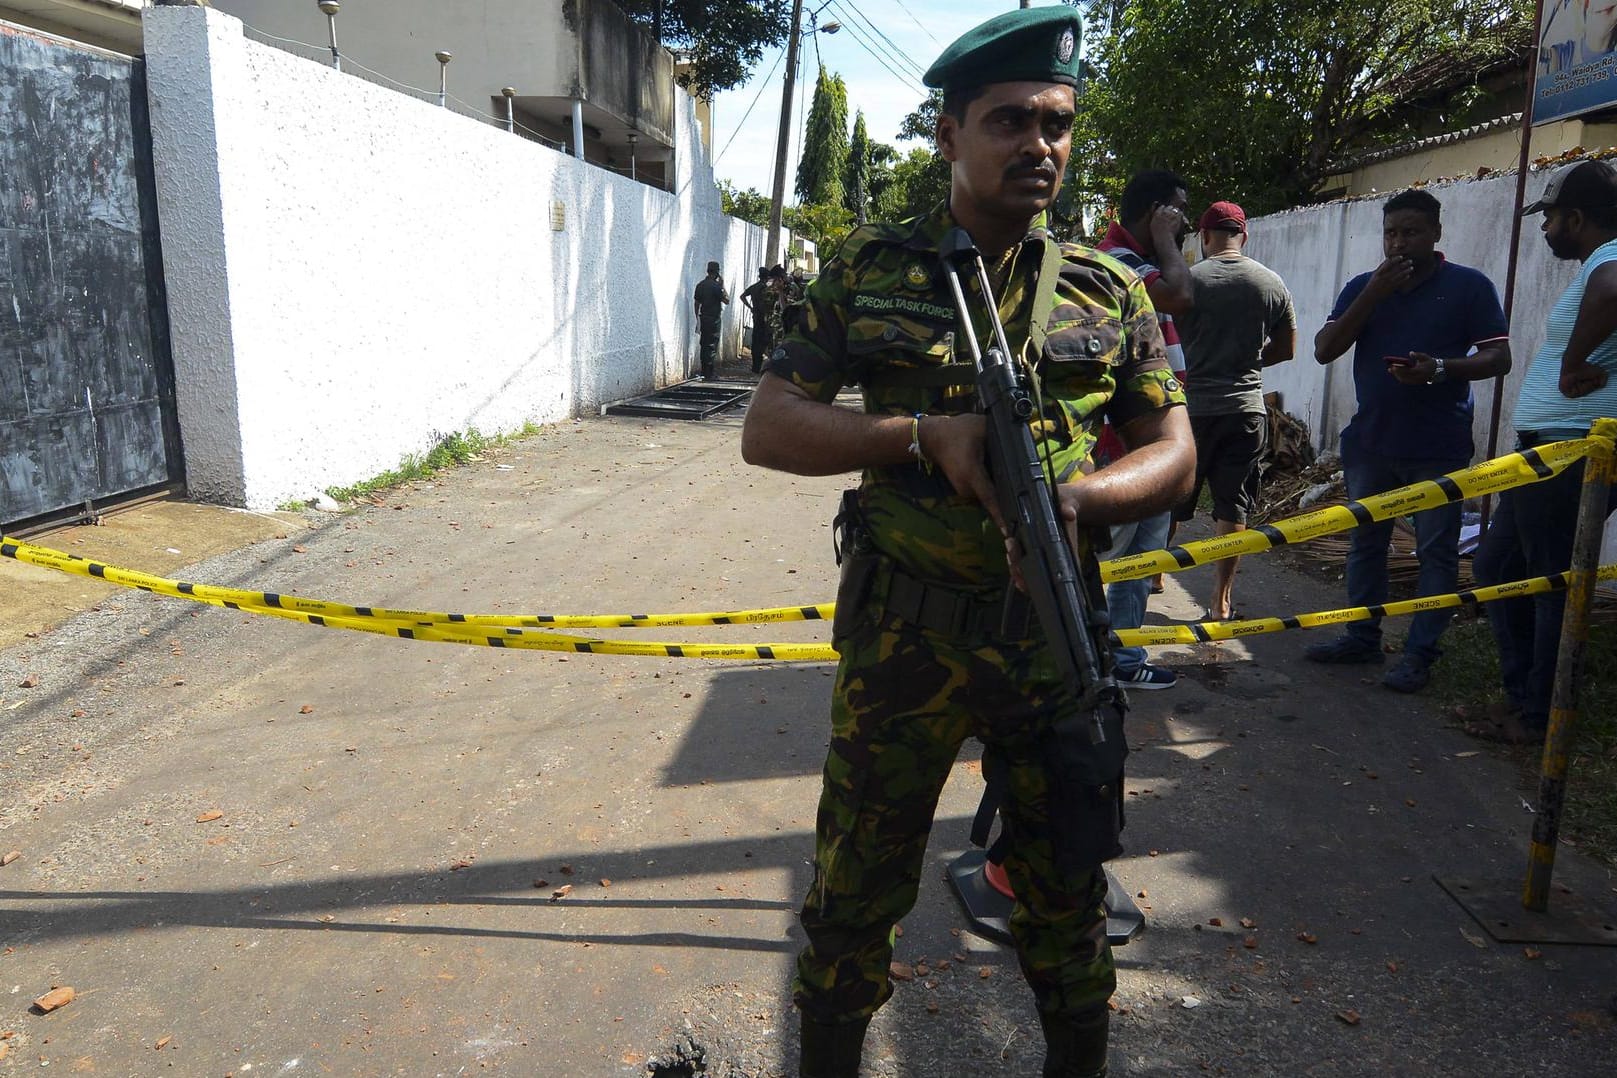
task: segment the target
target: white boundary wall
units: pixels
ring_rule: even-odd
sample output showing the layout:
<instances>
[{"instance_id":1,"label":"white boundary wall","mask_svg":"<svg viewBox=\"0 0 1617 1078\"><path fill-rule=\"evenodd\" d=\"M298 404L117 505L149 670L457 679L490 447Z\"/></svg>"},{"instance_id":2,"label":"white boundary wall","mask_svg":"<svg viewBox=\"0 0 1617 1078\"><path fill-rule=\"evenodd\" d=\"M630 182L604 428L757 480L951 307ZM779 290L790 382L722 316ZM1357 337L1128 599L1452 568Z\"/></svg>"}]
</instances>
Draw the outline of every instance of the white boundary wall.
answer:
<instances>
[{"instance_id":1,"label":"white boundary wall","mask_svg":"<svg viewBox=\"0 0 1617 1078\"><path fill-rule=\"evenodd\" d=\"M1291 291L1298 316L1298 355L1293 361L1264 371L1264 391L1282 393L1285 410L1308 423L1317 448L1336 450L1341 432L1356 411L1351 352L1323 368L1313 359L1313 338L1326 320L1342 287L1356 274L1373 270L1383 259L1381 237L1383 209L1386 197L1303 208L1251 220L1246 252L1278 273ZM1427 188L1442 204L1443 236L1438 248L1450 259L1488 274L1503 298L1516 179L1514 173L1434 185ZM1540 234L1540 215L1523 220L1511 334L1513 369L1506 379L1498 451L1508 454L1516 445L1511 416L1522 379L1545 337L1545 317L1562 291L1574 278L1581 264L1555 259ZM1491 381L1472 383L1476 405L1473 435L1475 461L1485 459L1493 394ZM1553 169L1529 175L1526 196L1531 203L1547 185ZM1617 561L1617 525L1609 525L1602 561Z\"/></svg>"},{"instance_id":2,"label":"white boundary wall","mask_svg":"<svg viewBox=\"0 0 1617 1078\"><path fill-rule=\"evenodd\" d=\"M196 7L149 8L144 23L158 200L185 464L192 497L263 509L380 474L449 433L474 428L489 434L572 417L689 376L699 364L691 293L710 258L720 262L732 294L721 352L733 357L740 343L739 289L754 279L765 251L765 230L723 215L688 95L678 94L675 194L659 191L495 128L244 38L238 19ZM552 203L564 207L565 227L552 230Z\"/></svg>"}]
</instances>

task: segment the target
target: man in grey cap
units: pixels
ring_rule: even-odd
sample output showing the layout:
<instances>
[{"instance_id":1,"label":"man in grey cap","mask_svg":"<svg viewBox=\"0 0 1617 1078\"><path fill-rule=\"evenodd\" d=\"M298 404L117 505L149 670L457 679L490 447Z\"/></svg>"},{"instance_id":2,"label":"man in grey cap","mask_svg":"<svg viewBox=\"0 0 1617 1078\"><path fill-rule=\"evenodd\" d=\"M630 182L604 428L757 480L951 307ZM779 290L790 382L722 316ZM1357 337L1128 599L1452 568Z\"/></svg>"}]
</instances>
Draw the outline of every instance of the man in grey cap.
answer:
<instances>
[{"instance_id":1,"label":"man in grey cap","mask_svg":"<svg viewBox=\"0 0 1617 1078\"><path fill-rule=\"evenodd\" d=\"M1555 257L1583 262L1579 274L1557 300L1546 321L1546 339L1524 377L1513 416L1518 451L1553 441L1585 437L1595 419L1617 417L1617 385L1610 377L1617 369L1617 171L1604 161L1588 160L1561 169L1523 215L1543 212L1542 232ZM1479 738L1521 744L1542 742L1546 732L1566 594L1560 591L1493 602L1486 606L1498 650L1506 702L1465 729ZM1580 461L1549 480L1505 491L1473 563L1477 583L1491 585L1563 572L1570 566L1585 461Z\"/></svg>"},{"instance_id":2,"label":"man in grey cap","mask_svg":"<svg viewBox=\"0 0 1617 1078\"><path fill-rule=\"evenodd\" d=\"M1180 384L1169 367L1154 312L1140 279L1110 257L1050 239L1044 226L1070 151L1079 23L1071 6L1015 10L985 22L945 50L924 79L945 93L935 138L952 171L948 205L908 222L857 228L807 291L801 322L777 347L746 416L741 452L750 463L799 474L865 473L840 522L843 572L832 636L840 655L816 833L815 875L800 916L808 942L798 961L794 996L802 1015L802 1075L855 1078L869 1017L890 997L895 927L916 902L933 813L965 739L984 742L983 776L999 800L1009 848L1003 865L1018 898L1009 925L1045 1031L1045 1076L1103 1076L1114 969L1106 937L1102 861L1117 853L1124 745L1120 709L1106 708L1107 738L1083 756L1062 733L1079 704L1059 676L1044 633L1014 606L1003 529L985 462L985 431L969 349L955 342L960 323L938 249L956 227L967 231L985 263L1014 362L1038 379L1042 402L1029 427L1053 471L1066 520L1097 527L1163 512L1188 491L1195 460ZM1100 424L1108 416L1131 451L1105 470L1088 475ZM832 405L841 387L858 382L864 393L863 413ZM966 286L975 329L990 332L982 290ZM1074 553L1094 572L1094 551L1079 537ZM1077 757L1085 766L1063 770L1054 763Z\"/></svg>"}]
</instances>

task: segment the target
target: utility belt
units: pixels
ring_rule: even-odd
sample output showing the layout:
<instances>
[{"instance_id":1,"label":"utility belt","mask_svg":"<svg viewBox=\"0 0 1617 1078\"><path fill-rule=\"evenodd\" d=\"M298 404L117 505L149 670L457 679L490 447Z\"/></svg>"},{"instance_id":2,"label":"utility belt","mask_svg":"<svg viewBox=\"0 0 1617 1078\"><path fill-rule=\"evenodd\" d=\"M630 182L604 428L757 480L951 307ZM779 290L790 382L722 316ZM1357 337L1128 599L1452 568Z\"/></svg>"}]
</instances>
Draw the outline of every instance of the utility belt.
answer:
<instances>
[{"instance_id":1,"label":"utility belt","mask_svg":"<svg viewBox=\"0 0 1617 1078\"><path fill-rule=\"evenodd\" d=\"M846 635L872 595L882 596L881 612L956 642L974 642L986 639L1025 640L1031 637L1036 623L1031 602L1009 583L999 592L958 588L914 576L875 547L862 515L855 489L843 493L841 508L834 521L834 547L841 574L832 634L834 642Z\"/></svg>"}]
</instances>

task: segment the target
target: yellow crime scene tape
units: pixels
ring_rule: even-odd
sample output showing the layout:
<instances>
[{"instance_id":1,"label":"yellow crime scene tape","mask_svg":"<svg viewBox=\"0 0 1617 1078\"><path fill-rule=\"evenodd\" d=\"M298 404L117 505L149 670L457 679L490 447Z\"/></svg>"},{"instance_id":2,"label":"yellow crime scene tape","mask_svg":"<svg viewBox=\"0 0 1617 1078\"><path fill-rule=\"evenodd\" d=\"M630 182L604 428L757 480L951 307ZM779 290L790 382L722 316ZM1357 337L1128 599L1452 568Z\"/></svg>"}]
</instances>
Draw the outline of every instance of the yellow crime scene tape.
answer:
<instances>
[{"instance_id":1,"label":"yellow crime scene tape","mask_svg":"<svg viewBox=\"0 0 1617 1078\"><path fill-rule=\"evenodd\" d=\"M1332 506L1228 535L1101 562L1102 579L1109 583L1140 579L1160 573L1173 573L1236 556L1254 554L1451 503L1549 479L1589 454L1592 449L1609 444L1602 438L1588 438L1552 443L1504 456L1440 477L1341 505Z\"/></svg>"},{"instance_id":2,"label":"yellow crime scene tape","mask_svg":"<svg viewBox=\"0 0 1617 1078\"><path fill-rule=\"evenodd\" d=\"M283 594L196 584L129 570L0 536L0 555L33 565L171 597L326 627L409 639L528 650L726 660L833 661L838 655L830 645L789 643L746 645L609 640L559 634L555 629L743 625L830 619L836 604L677 614L580 615L479 615L353 606ZM1305 541L1377 521L1550 478L1606 441L1592 438L1554 443L1502 457L1443 477L1226 536L1100 563L1106 581L1132 580ZM1276 618L1122 630L1113 634L1125 646L1209 642L1470 604L1565 588L1565 573L1495 587L1392 603L1372 608L1353 608ZM1617 565L1601 568L1601 580L1617 579Z\"/></svg>"}]
</instances>

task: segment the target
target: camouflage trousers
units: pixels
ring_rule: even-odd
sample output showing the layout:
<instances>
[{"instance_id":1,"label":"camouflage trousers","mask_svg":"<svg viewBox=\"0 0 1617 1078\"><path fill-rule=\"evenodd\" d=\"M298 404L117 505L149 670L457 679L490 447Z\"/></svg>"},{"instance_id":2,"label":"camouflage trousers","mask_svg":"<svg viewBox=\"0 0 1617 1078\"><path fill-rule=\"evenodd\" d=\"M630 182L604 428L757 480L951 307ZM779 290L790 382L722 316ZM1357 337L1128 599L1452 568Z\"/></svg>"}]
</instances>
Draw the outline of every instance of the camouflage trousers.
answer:
<instances>
[{"instance_id":1,"label":"camouflage trousers","mask_svg":"<svg viewBox=\"0 0 1617 1078\"><path fill-rule=\"evenodd\" d=\"M1042 1015L1066 1015L1105 1003L1115 989L1115 972L1105 930L1103 871L1062 874L1050 839L1049 784L1039 737L1053 716L1074 705L1047 650L1035 642L954 642L883 613L873 604L837 643L841 657L832 710L832 733L818 812L815 873L800 915L809 943L799 956L793 995L807 1017L829 1024L872 1015L890 996L891 929L914 907L936 803L964 740L975 736L1006 760L1007 794L1001 817L1012 838L1005 867L1018 899L1009 923L1022 968Z\"/></svg>"}]
</instances>

